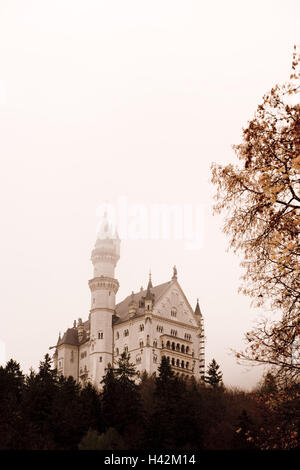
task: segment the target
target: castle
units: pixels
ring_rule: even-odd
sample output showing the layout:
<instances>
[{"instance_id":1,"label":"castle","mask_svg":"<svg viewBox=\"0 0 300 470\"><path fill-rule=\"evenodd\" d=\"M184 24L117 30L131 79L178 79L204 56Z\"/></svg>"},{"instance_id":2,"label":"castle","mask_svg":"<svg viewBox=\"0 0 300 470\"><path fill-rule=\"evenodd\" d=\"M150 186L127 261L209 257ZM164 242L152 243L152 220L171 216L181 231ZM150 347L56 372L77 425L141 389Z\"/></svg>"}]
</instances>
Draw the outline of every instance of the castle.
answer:
<instances>
[{"instance_id":1,"label":"castle","mask_svg":"<svg viewBox=\"0 0 300 470\"><path fill-rule=\"evenodd\" d=\"M147 289L132 294L116 305L115 298L120 284L113 273L120 256L120 239L104 215L91 257L94 268L94 277L88 282L91 293L91 307L88 320L83 322L81 318L74 322L73 327L67 329L63 336L59 335L54 354L54 364L59 374L72 377L82 385L90 381L96 388L101 388L101 381L109 364L116 364L123 351L130 353L130 361L134 363L138 372L156 373L162 357L166 356L174 372L184 377L193 376L197 379L204 379L204 333L203 320L198 301L195 310L193 310L179 284L175 266L171 280L153 287L150 274Z\"/></svg>"}]
</instances>

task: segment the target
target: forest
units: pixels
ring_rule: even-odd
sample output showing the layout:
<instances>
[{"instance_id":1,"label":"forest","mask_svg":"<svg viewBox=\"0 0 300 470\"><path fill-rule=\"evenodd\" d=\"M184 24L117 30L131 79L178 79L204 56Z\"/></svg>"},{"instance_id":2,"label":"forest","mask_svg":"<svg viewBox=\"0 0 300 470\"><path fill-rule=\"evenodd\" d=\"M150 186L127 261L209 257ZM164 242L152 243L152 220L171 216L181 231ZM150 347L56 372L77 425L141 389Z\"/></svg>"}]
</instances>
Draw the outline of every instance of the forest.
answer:
<instances>
[{"instance_id":1,"label":"forest","mask_svg":"<svg viewBox=\"0 0 300 470\"><path fill-rule=\"evenodd\" d=\"M166 358L162 357L157 376L149 376L145 373L139 376L130 360L130 355L123 353L115 367L108 367L99 391L89 383L82 387L71 377L59 376L53 368L50 356L46 355L37 372L32 371L27 375L23 374L18 363L12 360L0 368L0 450L143 450L154 449L187 450L283 450L300 448L300 385L294 383L279 385L272 373L267 373L261 383L251 392L224 387L218 364L214 360L210 363L204 382L198 382L192 378L182 380L174 374Z\"/></svg>"}]
</instances>

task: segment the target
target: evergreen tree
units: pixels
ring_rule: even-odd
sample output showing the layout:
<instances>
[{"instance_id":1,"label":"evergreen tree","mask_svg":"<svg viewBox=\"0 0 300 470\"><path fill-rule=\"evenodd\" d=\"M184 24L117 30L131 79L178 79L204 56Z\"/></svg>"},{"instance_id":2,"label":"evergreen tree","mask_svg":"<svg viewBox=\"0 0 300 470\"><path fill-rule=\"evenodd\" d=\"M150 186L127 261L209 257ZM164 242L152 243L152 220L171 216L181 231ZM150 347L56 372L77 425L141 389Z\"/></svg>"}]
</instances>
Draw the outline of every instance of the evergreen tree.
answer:
<instances>
[{"instance_id":1,"label":"evergreen tree","mask_svg":"<svg viewBox=\"0 0 300 470\"><path fill-rule=\"evenodd\" d=\"M25 378L20 369L20 365L11 359L7 363L5 367L0 366L0 450L18 448L18 444L20 441L20 437L22 434L22 423L21 402L24 386Z\"/></svg>"},{"instance_id":2,"label":"evergreen tree","mask_svg":"<svg viewBox=\"0 0 300 470\"><path fill-rule=\"evenodd\" d=\"M101 397L99 392L93 387L91 383L87 383L87 385L80 390L81 414L81 420L86 431L90 428L103 432L104 428L104 422L102 413L101 402Z\"/></svg>"},{"instance_id":3,"label":"evergreen tree","mask_svg":"<svg viewBox=\"0 0 300 470\"><path fill-rule=\"evenodd\" d=\"M84 418L84 413L85 405L80 399L80 385L71 377L60 376L57 382L57 386L52 400L50 413L45 422L44 428L52 437L55 449L61 449L76 450L78 443L89 427L83 418Z\"/></svg>"},{"instance_id":4,"label":"evergreen tree","mask_svg":"<svg viewBox=\"0 0 300 470\"><path fill-rule=\"evenodd\" d=\"M119 395L117 402L118 418L119 421L116 429L122 433L126 429L131 429L135 426L139 428L142 424L142 420L141 399L139 387L136 383L137 373L134 365L130 361L130 354L123 352L118 362L115 372L117 383L118 383Z\"/></svg>"},{"instance_id":5,"label":"evergreen tree","mask_svg":"<svg viewBox=\"0 0 300 470\"><path fill-rule=\"evenodd\" d=\"M147 424L144 435L144 446L148 448L181 449L197 448L201 439L201 431L197 423L199 402L195 398L195 389L187 387L188 382L183 381L176 377L167 359L163 356L158 370L159 374L155 381L155 389L153 397L154 405L147 418Z\"/></svg>"},{"instance_id":6,"label":"evergreen tree","mask_svg":"<svg viewBox=\"0 0 300 470\"><path fill-rule=\"evenodd\" d=\"M209 365L208 369L207 374L204 379L206 383L207 383L214 388L219 388L222 384L222 373L223 372L219 371L220 367L215 360L214 358Z\"/></svg>"},{"instance_id":7,"label":"evergreen tree","mask_svg":"<svg viewBox=\"0 0 300 470\"><path fill-rule=\"evenodd\" d=\"M55 449L55 444L52 431L49 427L49 421L51 417L53 400L57 399L58 379L56 371L52 370L50 357L47 353L44 360L40 364L38 373L31 371L25 382L25 386L22 403L24 421L25 423L25 430L21 445L24 449Z\"/></svg>"},{"instance_id":8,"label":"evergreen tree","mask_svg":"<svg viewBox=\"0 0 300 470\"><path fill-rule=\"evenodd\" d=\"M119 360L115 369L109 366L102 381L103 386L102 397L102 407L106 428L113 427L124 436L126 431L127 440L132 440L134 446L134 433L130 432L134 428L138 429L142 424L142 415L140 391L138 386L135 381L137 374L135 367L130 361L130 355L124 351ZM137 444L137 439L135 441Z\"/></svg>"},{"instance_id":9,"label":"evergreen tree","mask_svg":"<svg viewBox=\"0 0 300 470\"><path fill-rule=\"evenodd\" d=\"M112 426L113 427L117 425L118 421L117 404L120 398L119 391L119 385L116 378L115 371L111 365L109 363L105 374L101 382L103 386L101 397L102 410L105 428Z\"/></svg>"},{"instance_id":10,"label":"evergreen tree","mask_svg":"<svg viewBox=\"0 0 300 470\"><path fill-rule=\"evenodd\" d=\"M158 372L159 374L156 380L158 394L164 391L165 389L170 387L172 382L174 381L175 377L174 373L166 357L164 355L161 360L161 362L158 368Z\"/></svg>"}]
</instances>

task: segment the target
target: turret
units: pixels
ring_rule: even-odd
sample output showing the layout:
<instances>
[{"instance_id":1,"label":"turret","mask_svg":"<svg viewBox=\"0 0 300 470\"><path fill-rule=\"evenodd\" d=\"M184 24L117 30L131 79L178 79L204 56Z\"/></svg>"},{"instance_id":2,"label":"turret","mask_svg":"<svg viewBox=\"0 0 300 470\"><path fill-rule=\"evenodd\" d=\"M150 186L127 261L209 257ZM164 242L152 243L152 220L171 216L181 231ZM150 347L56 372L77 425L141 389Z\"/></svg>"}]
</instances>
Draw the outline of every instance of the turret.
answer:
<instances>
[{"instance_id":1,"label":"turret","mask_svg":"<svg viewBox=\"0 0 300 470\"><path fill-rule=\"evenodd\" d=\"M94 268L94 277L89 282L91 293L90 328L90 337L93 344L93 349L91 352L91 367L90 376L93 382L99 387L101 379L104 374L108 364L113 362L112 357L113 349L112 342L112 317L115 311L115 296L119 288L119 284L114 275L115 268L120 255L120 241L118 235L111 225L105 213L100 225L96 242L91 257Z\"/></svg>"},{"instance_id":2,"label":"turret","mask_svg":"<svg viewBox=\"0 0 300 470\"><path fill-rule=\"evenodd\" d=\"M145 304L145 311L150 312L152 312L154 301L154 295L151 291L151 290L153 287L151 277L151 271L149 274L149 281L148 283L146 295L144 300Z\"/></svg>"},{"instance_id":3,"label":"turret","mask_svg":"<svg viewBox=\"0 0 300 470\"><path fill-rule=\"evenodd\" d=\"M131 299L129 303L128 308L129 317L131 318L135 316L137 311L137 307L138 307L134 297L134 293L132 290Z\"/></svg>"}]
</instances>

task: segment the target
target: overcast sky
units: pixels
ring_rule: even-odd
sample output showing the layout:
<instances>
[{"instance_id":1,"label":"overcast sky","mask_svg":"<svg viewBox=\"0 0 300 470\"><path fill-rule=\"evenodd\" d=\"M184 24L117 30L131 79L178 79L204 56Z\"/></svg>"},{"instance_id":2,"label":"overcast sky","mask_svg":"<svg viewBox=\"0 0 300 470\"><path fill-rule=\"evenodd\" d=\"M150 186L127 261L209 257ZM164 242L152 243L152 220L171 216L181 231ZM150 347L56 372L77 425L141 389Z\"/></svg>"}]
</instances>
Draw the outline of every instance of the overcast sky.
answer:
<instances>
[{"instance_id":1,"label":"overcast sky","mask_svg":"<svg viewBox=\"0 0 300 470\"><path fill-rule=\"evenodd\" d=\"M90 296L87 282L92 276L90 253L94 243L97 223L96 209L104 200L117 201L119 197L127 197L129 202L149 205L157 203L204 205L204 246L199 250L187 250L183 241L123 241L116 274L120 284L117 301L146 284L150 267L154 285L171 279L173 264L177 265L179 281L193 307L198 296L205 321L207 362L214 358L220 363L226 384L248 388L256 383L261 371L238 366L229 349L242 347L244 334L262 312L252 309L249 300L237 292L242 272L237 255L226 252L228 241L221 231L222 217L212 217L213 188L210 182L210 166L213 161L224 163L236 161L231 146L240 142L242 128L252 116L263 94L275 84L289 77L293 44L299 44L300 16L300 0L203 1L181 0L80 0L38 0L32 1L0 0L0 187L1 201L0 292L1 322L0 338L6 345L7 358L14 357L27 372L30 366L36 367L50 346L56 343L59 330L63 331L79 317L88 318Z\"/></svg>"}]
</instances>

